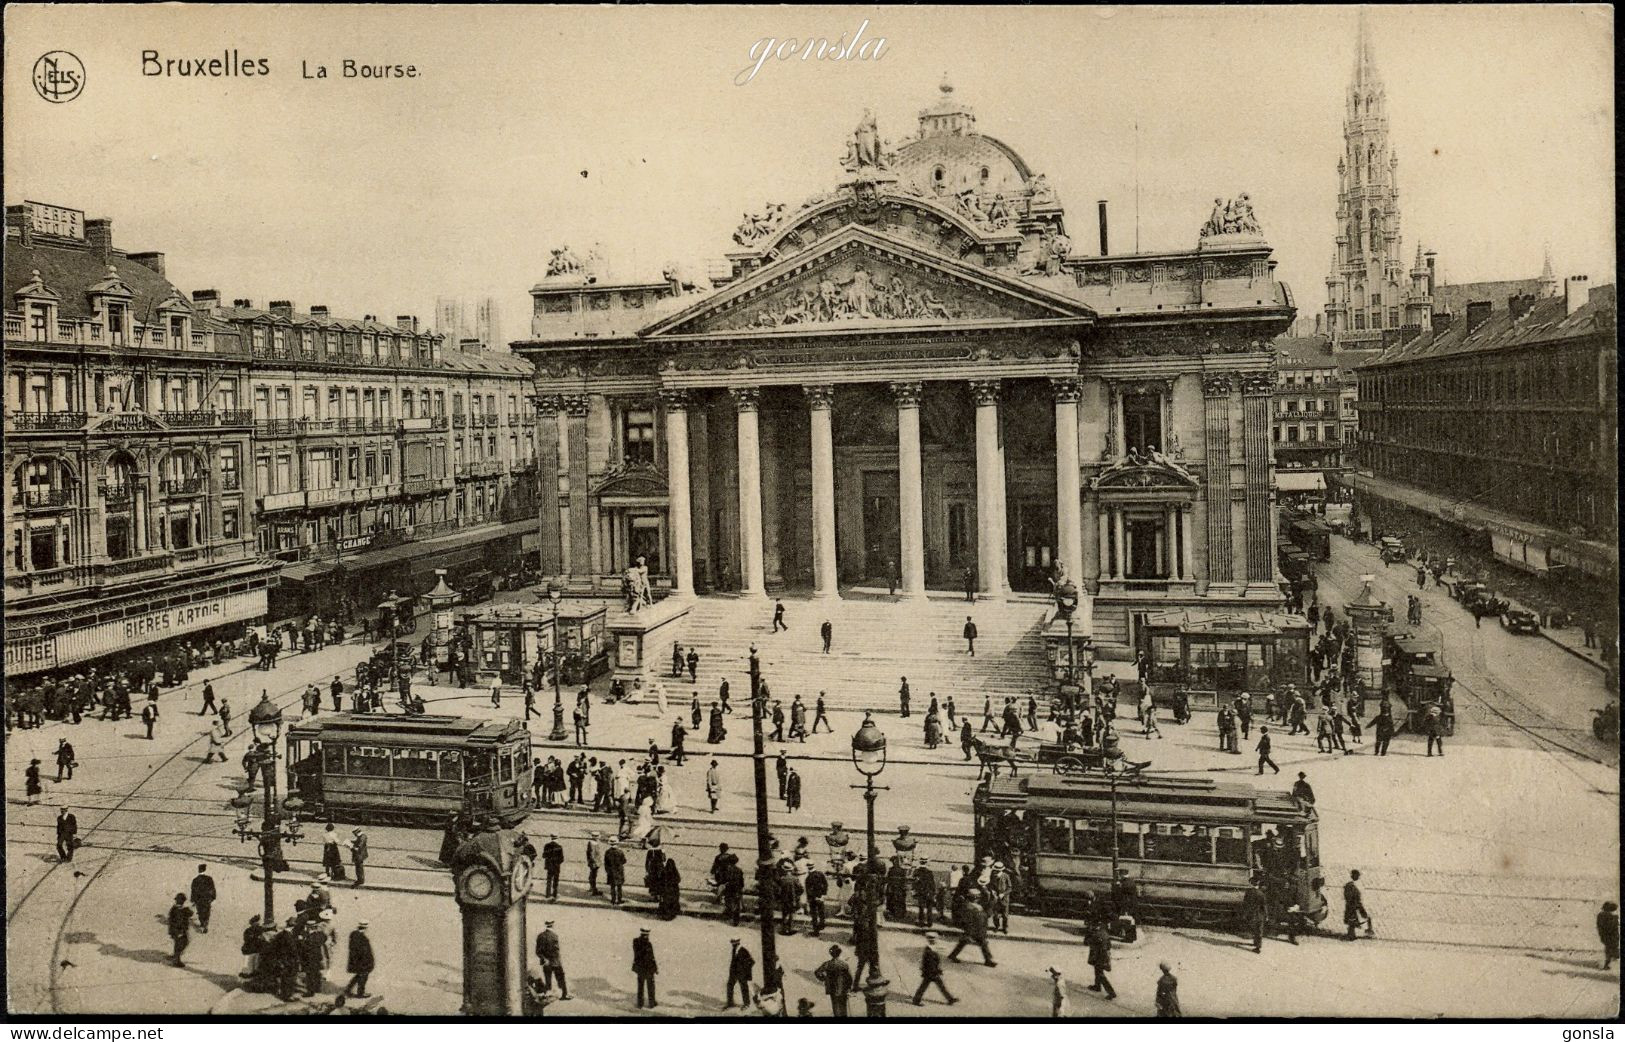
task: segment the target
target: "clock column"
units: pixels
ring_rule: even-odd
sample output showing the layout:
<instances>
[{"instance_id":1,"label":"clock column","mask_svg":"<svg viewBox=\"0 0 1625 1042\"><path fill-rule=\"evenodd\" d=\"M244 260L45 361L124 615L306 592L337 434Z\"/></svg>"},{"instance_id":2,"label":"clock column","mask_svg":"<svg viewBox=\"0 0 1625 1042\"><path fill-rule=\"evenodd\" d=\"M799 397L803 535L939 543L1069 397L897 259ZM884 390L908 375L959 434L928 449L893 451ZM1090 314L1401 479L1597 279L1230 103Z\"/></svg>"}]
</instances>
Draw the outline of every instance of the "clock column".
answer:
<instances>
[{"instance_id":1,"label":"clock column","mask_svg":"<svg viewBox=\"0 0 1625 1042\"><path fill-rule=\"evenodd\" d=\"M463 924L463 1013L478 1016L523 1016L528 967L526 904L532 867L530 859L518 849L519 835L493 823L464 842L453 855L451 868Z\"/></svg>"}]
</instances>

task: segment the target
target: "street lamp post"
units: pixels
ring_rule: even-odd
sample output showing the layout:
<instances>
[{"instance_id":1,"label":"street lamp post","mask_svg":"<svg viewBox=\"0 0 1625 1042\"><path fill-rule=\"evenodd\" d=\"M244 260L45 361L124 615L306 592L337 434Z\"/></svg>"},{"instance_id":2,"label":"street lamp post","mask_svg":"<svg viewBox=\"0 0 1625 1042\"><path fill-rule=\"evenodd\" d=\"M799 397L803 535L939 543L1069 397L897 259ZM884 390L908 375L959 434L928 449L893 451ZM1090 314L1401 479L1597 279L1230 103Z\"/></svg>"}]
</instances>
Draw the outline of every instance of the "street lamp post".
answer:
<instances>
[{"instance_id":1,"label":"street lamp post","mask_svg":"<svg viewBox=\"0 0 1625 1042\"><path fill-rule=\"evenodd\" d=\"M866 867L861 885L859 907L860 913L867 917L870 931L878 930L877 919L882 870L879 861L879 852L876 840L875 807L879 788L875 784L875 779L884 769L886 762L886 738L875 725L868 713L851 741L853 764L865 780L863 786L851 786L863 790L867 810L866 833Z\"/></svg>"},{"instance_id":2,"label":"street lamp post","mask_svg":"<svg viewBox=\"0 0 1625 1042\"><path fill-rule=\"evenodd\" d=\"M553 727L549 737L549 741L560 742L568 738L564 723L564 714L561 697L560 678L562 667L562 643L558 621L562 590L554 583L548 583L547 595L552 611L552 648L551 652L555 698L553 709Z\"/></svg>"},{"instance_id":3,"label":"street lamp post","mask_svg":"<svg viewBox=\"0 0 1625 1042\"><path fill-rule=\"evenodd\" d=\"M1062 705L1063 727L1070 724L1074 708L1073 702L1076 695L1076 659L1073 635L1073 617L1078 604L1078 592L1076 586L1069 580L1056 587L1055 596L1057 611L1065 621L1067 640L1068 666L1066 692Z\"/></svg>"},{"instance_id":4,"label":"street lamp post","mask_svg":"<svg viewBox=\"0 0 1625 1042\"><path fill-rule=\"evenodd\" d=\"M756 818L759 889L767 873L774 872L769 827L766 763L764 744L764 701L761 690L760 663L756 647L751 645L749 657L749 669L753 746L753 778ZM763 976L763 990L768 993L780 989L780 974L776 952L776 937L772 901L759 901L760 908L759 921L761 937Z\"/></svg>"},{"instance_id":5,"label":"street lamp post","mask_svg":"<svg viewBox=\"0 0 1625 1042\"><path fill-rule=\"evenodd\" d=\"M248 809L252 802L246 789L232 802L238 812L235 831L241 842L253 838L257 840L261 857L264 892L264 923L274 923L274 873L279 870L286 871L288 866L280 851L283 841L296 844L300 838L298 812L302 805L298 797L290 797L282 804L290 818L284 823L277 810L276 747L281 735L282 711L270 701L267 692L262 691L262 699L249 713L250 734L255 744L256 765L263 773L263 794L262 826L257 832L248 827Z\"/></svg>"}]
</instances>

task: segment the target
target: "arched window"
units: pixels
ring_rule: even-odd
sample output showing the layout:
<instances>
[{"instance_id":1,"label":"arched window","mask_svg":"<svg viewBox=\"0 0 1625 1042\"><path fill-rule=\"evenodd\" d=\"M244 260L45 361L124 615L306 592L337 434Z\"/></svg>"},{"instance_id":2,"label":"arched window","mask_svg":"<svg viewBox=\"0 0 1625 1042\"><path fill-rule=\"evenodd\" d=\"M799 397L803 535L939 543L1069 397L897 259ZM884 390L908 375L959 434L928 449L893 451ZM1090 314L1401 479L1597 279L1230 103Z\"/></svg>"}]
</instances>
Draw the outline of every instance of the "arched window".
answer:
<instances>
[{"instance_id":1,"label":"arched window","mask_svg":"<svg viewBox=\"0 0 1625 1042\"><path fill-rule=\"evenodd\" d=\"M990 178L990 170L986 165L980 168L980 181L985 184Z\"/></svg>"},{"instance_id":2,"label":"arched window","mask_svg":"<svg viewBox=\"0 0 1625 1042\"><path fill-rule=\"evenodd\" d=\"M933 182L938 185L944 184L945 178L945 169L940 165L934 168L932 176Z\"/></svg>"}]
</instances>

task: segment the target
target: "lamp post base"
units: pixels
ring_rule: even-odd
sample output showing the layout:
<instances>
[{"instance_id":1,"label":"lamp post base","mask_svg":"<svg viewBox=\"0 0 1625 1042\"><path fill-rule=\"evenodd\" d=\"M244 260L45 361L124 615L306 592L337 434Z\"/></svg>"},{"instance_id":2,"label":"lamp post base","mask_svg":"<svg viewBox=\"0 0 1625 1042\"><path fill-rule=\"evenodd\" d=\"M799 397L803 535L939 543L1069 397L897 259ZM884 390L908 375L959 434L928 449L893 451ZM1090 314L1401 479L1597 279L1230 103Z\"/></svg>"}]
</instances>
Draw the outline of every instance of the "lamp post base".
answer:
<instances>
[{"instance_id":1,"label":"lamp post base","mask_svg":"<svg viewBox=\"0 0 1625 1042\"><path fill-rule=\"evenodd\" d=\"M564 724L562 706L556 702L553 708L554 721L549 737L549 741L560 742L565 741L569 736Z\"/></svg>"}]
</instances>

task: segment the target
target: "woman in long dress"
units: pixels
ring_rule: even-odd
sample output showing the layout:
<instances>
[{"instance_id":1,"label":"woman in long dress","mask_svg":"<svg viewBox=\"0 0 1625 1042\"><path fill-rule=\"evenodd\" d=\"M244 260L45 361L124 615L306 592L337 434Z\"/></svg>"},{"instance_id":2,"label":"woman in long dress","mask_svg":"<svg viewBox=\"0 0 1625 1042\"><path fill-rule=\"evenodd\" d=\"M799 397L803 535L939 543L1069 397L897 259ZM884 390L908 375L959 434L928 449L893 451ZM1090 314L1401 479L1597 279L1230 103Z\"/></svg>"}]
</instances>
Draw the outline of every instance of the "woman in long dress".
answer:
<instances>
[{"instance_id":1,"label":"woman in long dress","mask_svg":"<svg viewBox=\"0 0 1625 1042\"><path fill-rule=\"evenodd\" d=\"M672 920L680 913L681 891L681 874L674 859L668 858L662 870L660 882L659 911L663 919Z\"/></svg>"},{"instance_id":2,"label":"woman in long dress","mask_svg":"<svg viewBox=\"0 0 1625 1042\"><path fill-rule=\"evenodd\" d=\"M707 740L708 744L720 744L726 737L726 730L723 720L723 714L717 704L713 703L710 712L709 732Z\"/></svg>"},{"instance_id":3,"label":"woman in long dress","mask_svg":"<svg viewBox=\"0 0 1625 1042\"><path fill-rule=\"evenodd\" d=\"M655 812L659 814L672 813L678 806L675 784L671 776L667 775L665 767L657 767L656 772L657 789L656 794Z\"/></svg>"},{"instance_id":4,"label":"woman in long dress","mask_svg":"<svg viewBox=\"0 0 1625 1042\"><path fill-rule=\"evenodd\" d=\"M656 701L659 713L662 718L667 714L667 704L666 691L663 683L657 680L654 684Z\"/></svg>"},{"instance_id":5,"label":"woman in long dress","mask_svg":"<svg viewBox=\"0 0 1625 1042\"><path fill-rule=\"evenodd\" d=\"M324 870L331 879L338 880L346 878L344 863L335 826L329 822L325 829L323 837L324 848L323 853L323 862Z\"/></svg>"},{"instance_id":6,"label":"woman in long dress","mask_svg":"<svg viewBox=\"0 0 1625 1042\"><path fill-rule=\"evenodd\" d=\"M638 803L636 823L631 839L641 841L647 839L654 829L654 801L652 797L646 796Z\"/></svg>"}]
</instances>

